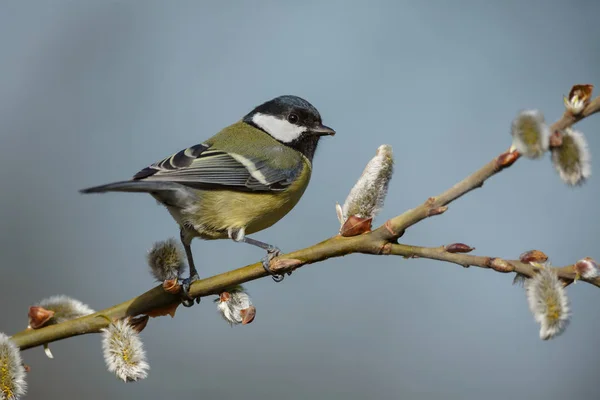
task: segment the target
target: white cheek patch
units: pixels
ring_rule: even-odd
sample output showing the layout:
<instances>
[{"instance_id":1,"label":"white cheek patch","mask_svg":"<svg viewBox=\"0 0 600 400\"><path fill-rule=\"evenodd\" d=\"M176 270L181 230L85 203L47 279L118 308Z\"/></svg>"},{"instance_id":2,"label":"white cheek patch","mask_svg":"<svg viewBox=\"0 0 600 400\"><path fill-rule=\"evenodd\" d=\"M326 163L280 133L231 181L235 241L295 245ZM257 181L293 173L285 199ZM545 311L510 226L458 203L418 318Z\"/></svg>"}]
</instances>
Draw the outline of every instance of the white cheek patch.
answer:
<instances>
[{"instance_id":1,"label":"white cheek patch","mask_svg":"<svg viewBox=\"0 0 600 400\"><path fill-rule=\"evenodd\" d=\"M254 124L271 135L274 138L282 142L289 143L299 138L302 133L306 131L306 127L299 126L291 123L284 119L280 119L271 115L258 113L253 116L252 120Z\"/></svg>"}]
</instances>

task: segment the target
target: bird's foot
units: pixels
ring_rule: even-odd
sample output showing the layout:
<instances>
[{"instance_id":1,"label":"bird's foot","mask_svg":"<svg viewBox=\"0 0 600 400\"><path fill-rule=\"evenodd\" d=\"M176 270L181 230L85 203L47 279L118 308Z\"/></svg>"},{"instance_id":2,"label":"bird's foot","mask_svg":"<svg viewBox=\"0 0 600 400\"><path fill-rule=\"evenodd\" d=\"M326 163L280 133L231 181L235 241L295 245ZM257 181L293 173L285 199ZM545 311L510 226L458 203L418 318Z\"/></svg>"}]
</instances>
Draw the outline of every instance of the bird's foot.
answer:
<instances>
[{"instance_id":1,"label":"bird's foot","mask_svg":"<svg viewBox=\"0 0 600 400\"><path fill-rule=\"evenodd\" d=\"M194 305L194 298L189 295L189 291L191 284L195 281L199 279L198 274L194 274L188 278L183 279L181 282L181 289L182 305L186 307L190 307ZM201 298L197 297L195 300L198 305Z\"/></svg>"},{"instance_id":2,"label":"bird's foot","mask_svg":"<svg viewBox=\"0 0 600 400\"><path fill-rule=\"evenodd\" d=\"M284 274L277 274L273 272L270 268L270 263L272 259L280 255L281 251L277 247L271 246L267 249L267 254L262 260L262 264L267 273L271 275L273 280L278 283L284 279Z\"/></svg>"}]
</instances>

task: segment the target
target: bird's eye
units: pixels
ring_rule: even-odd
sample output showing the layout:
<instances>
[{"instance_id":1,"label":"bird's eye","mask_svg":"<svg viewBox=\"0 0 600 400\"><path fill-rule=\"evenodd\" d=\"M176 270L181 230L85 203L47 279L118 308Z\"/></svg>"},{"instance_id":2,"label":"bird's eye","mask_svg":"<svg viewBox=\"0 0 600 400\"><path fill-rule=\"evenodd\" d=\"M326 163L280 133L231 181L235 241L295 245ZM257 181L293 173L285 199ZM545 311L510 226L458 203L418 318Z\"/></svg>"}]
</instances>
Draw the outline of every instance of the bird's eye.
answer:
<instances>
[{"instance_id":1,"label":"bird's eye","mask_svg":"<svg viewBox=\"0 0 600 400\"><path fill-rule=\"evenodd\" d=\"M297 114L291 113L291 115L290 113L287 119L288 121L289 122L293 124L297 123L299 120L299 118Z\"/></svg>"}]
</instances>

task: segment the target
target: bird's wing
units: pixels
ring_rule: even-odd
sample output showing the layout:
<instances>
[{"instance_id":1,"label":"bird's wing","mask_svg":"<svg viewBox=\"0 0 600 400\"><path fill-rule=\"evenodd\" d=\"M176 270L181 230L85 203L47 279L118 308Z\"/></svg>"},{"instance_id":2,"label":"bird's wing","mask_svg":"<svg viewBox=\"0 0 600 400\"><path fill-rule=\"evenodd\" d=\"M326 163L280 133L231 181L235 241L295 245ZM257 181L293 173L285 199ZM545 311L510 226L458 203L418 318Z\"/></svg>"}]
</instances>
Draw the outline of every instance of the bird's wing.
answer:
<instances>
[{"instance_id":1,"label":"bird's wing","mask_svg":"<svg viewBox=\"0 0 600 400\"><path fill-rule=\"evenodd\" d=\"M298 164L298 168L286 169L275 168L272 164L245 156L212 148L206 144L199 144L180 151L173 155L151 165L138 172L132 179L137 180L175 182L187 186L200 189L223 189L247 191L277 191L282 190L289 186L300 171L303 166Z\"/></svg>"}]
</instances>

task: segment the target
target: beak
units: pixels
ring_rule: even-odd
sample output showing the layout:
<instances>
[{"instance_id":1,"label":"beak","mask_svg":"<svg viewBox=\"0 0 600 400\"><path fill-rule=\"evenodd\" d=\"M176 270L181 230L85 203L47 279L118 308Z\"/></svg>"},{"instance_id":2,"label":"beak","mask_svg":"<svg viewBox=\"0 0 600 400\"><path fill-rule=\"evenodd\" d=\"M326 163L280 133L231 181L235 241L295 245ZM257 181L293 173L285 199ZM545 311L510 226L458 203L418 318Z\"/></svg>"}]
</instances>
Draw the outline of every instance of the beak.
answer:
<instances>
[{"instance_id":1,"label":"beak","mask_svg":"<svg viewBox=\"0 0 600 400\"><path fill-rule=\"evenodd\" d=\"M324 125L319 125L315 127L310 129L310 132L316 135L316 136L320 136L331 135L331 136L335 135L335 131L331 128Z\"/></svg>"}]
</instances>

